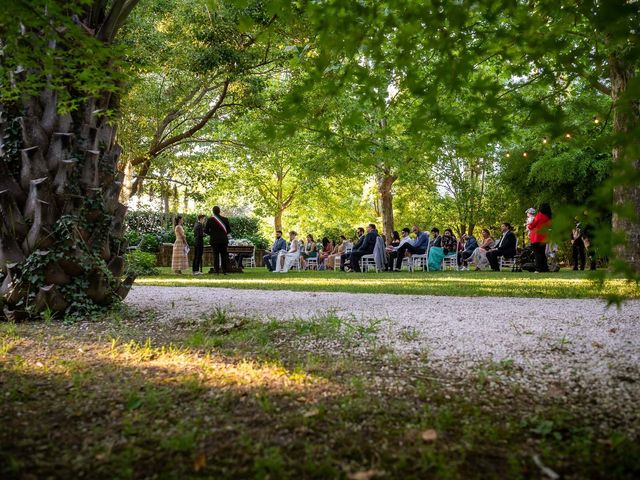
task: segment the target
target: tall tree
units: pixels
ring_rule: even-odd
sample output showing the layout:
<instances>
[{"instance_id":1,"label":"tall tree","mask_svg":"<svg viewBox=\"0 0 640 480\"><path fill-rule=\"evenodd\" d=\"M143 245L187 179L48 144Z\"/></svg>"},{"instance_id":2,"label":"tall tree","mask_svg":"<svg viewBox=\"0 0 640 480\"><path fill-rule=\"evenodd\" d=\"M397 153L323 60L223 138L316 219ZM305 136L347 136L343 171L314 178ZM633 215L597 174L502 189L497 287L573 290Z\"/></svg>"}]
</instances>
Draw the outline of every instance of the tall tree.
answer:
<instances>
[{"instance_id":1,"label":"tall tree","mask_svg":"<svg viewBox=\"0 0 640 480\"><path fill-rule=\"evenodd\" d=\"M284 50L284 28L275 29L275 16L267 12L265 6L259 2L249 2L241 8L232 2L220 2L213 10L203 3L180 0L173 0L160 3L144 2L124 30L123 41L137 44L133 54L144 66L143 73L124 99L119 139L125 152L121 161L131 175L131 181L124 186L123 199L140 191L143 181L153 170L154 160L163 154L181 152L185 154L227 143L216 133L221 124L258 105L261 92L270 76L277 74L279 66L288 55Z\"/></svg>"},{"instance_id":2,"label":"tall tree","mask_svg":"<svg viewBox=\"0 0 640 480\"><path fill-rule=\"evenodd\" d=\"M118 85L122 81L120 56L113 40L138 0L58 2L35 0L31 2L10 2L5 5L0 30L3 46L1 77L2 103L0 121L0 208L2 212L0 231L1 302L5 316L17 318L48 310L54 312L91 310L126 295L132 279L121 282L120 278L124 270L122 230L126 207L117 201L123 180L116 167L121 151L116 142L112 116L118 105Z\"/></svg>"}]
</instances>

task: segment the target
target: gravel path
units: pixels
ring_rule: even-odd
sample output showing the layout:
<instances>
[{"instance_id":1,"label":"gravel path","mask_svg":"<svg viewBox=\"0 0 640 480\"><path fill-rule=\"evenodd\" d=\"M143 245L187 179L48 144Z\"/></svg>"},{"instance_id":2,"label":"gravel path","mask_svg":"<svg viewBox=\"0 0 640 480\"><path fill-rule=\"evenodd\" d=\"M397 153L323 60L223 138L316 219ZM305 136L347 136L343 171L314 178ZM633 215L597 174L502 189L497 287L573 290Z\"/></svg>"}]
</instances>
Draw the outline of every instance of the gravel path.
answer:
<instances>
[{"instance_id":1,"label":"gravel path","mask_svg":"<svg viewBox=\"0 0 640 480\"><path fill-rule=\"evenodd\" d=\"M499 374L541 394L562 395L577 391L598 391L598 401L606 410L624 409L637 419L634 406L640 397L640 301L632 301L624 304L621 309L607 307L603 300L482 297L448 297L372 294L249 290L197 287L173 287L135 286L126 301L131 307L156 310L161 321L170 322L187 318L200 319L217 307L242 316L279 318L285 320L293 317L308 318L330 311L356 322L368 324L373 320L381 320L376 340L394 349L400 355L426 354L432 362L458 374L489 368L497 362L515 367Z\"/></svg>"}]
</instances>

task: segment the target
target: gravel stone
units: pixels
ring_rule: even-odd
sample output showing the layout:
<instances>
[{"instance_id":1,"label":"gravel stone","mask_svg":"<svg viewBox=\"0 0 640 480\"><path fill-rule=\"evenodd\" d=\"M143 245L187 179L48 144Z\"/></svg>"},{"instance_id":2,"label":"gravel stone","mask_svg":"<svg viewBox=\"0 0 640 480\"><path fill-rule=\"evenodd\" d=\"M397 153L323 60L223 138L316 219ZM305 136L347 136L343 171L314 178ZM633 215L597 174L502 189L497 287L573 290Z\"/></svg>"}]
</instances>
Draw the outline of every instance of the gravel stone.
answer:
<instances>
[{"instance_id":1,"label":"gravel stone","mask_svg":"<svg viewBox=\"0 0 640 480\"><path fill-rule=\"evenodd\" d=\"M125 301L133 308L156 311L158 321L170 323L187 319L201 319L218 308L225 309L229 314L256 318L307 319L331 312L342 318L368 326L372 320L381 320L376 336L377 344L388 346L398 355L425 354L431 363L456 375L474 375L492 366L503 381L518 383L530 391L555 397L569 395L586 397L621 422L638 424L637 402L640 397L640 300L628 301L618 308L600 299L566 299L414 296L408 295L249 290L201 287L134 286Z\"/></svg>"}]
</instances>

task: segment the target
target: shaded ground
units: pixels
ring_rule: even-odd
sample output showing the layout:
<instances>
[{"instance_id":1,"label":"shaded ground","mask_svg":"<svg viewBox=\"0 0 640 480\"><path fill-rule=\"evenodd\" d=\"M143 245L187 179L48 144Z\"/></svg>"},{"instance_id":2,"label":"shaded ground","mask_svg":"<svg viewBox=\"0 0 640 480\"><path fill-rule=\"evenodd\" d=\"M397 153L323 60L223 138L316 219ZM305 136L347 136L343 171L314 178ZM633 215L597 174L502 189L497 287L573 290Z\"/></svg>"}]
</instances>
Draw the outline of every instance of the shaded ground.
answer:
<instances>
[{"instance_id":1,"label":"shaded ground","mask_svg":"<svg viewBox=\"0 0 640 480\"><path fill-rule=\"evenodd\" d=\"M601 422L604 413L591 402L589 391L556 395L535 395L509 380L510 364L498 363L457 376L443 373L424 355L401 355L376 341L376 326L349 322L334 316L284 322L263 322L235 317L219 309L200 321L160 322L151 315L126 309L104 321L69 325L59 323L0 325L0 475L4 478L376 478L540 478L555 471L567 478L635 478L640 472L637 422Z\"/></svg>"}]
</instances>

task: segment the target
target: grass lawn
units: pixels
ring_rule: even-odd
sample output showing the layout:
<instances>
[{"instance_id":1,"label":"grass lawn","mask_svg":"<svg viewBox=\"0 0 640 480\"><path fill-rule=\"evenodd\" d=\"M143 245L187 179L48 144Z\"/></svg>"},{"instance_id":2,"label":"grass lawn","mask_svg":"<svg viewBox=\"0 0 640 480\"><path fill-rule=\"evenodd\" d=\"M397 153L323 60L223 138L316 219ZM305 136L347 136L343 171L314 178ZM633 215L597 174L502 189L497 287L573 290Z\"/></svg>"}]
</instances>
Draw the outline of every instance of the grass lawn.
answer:
<instances>
[{"instance_id":1,"label":"grass lawn","mask_svg":"<svg viewBox=\"0 0 640 480\"><path fill-rule=\"evenodd\" d=\"M139 285L222 287L247 289L375 293L426 295L489 296L560 298L612 297L617 295L629 298L640 298L640 287L623 279L610 279L601 285L586 272L577 272L569 270L547 274L499 272L465 272L365 273L360 274L328 271L318 271L291 272L284 274L269 273L265 268L249 268L243 273L224 276L209 275L193 276L189 273L180 275L175 274L168 268L161 268L161 275L140 277L135 282Z\"/></svg>"},{"instance_id":2,"label":"grass lawn","mask_svg":"<svg viewBox=\"0 0 640 480\"><path fill-rule=\"evenodd\" d=\"M589 389L577 396L570 392L549 398L524 391L508 379L513 365L506 362L470 371L465 378L453 378L433 368L427 356L402 358L374 342L375 325L355 327L333 317L279 323L233 318L218 310L202 323L186 321L168 325L126 310L95 322L69 325L55 322L0 325L0 478L132 478L389 479L546 478L542 469L549 468L564 478L637 478L640 473L640 445L631 432L639 432L639 425L602 425L602 413L590 410Z\"/></svg>"}]
</instances>

